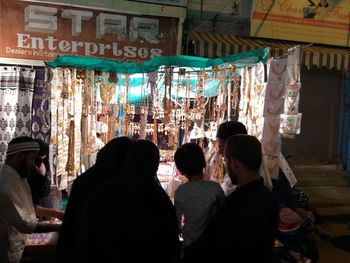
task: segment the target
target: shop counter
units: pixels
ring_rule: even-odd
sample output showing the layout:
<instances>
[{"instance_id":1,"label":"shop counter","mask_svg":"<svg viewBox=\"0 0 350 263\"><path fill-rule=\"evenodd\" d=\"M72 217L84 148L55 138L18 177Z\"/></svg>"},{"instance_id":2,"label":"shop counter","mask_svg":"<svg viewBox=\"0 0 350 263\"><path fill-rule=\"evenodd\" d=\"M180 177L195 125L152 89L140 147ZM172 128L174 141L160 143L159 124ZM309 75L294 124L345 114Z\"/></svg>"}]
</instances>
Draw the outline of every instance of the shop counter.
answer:
<instances>
[{"instance_id":1,"label":"shop counter","mask_svg":"<svg viewBox=\"0 0 350 263\"><path fill-rule=\"evenodd\" d=\"M26 241L24 253L23 254L21 263L26 263L37 262L54 263L58 262L57 255L57 244L59 233L57 232L49 232L47 233L34 233L29 235Z\"/></svg>"}]
</instances>

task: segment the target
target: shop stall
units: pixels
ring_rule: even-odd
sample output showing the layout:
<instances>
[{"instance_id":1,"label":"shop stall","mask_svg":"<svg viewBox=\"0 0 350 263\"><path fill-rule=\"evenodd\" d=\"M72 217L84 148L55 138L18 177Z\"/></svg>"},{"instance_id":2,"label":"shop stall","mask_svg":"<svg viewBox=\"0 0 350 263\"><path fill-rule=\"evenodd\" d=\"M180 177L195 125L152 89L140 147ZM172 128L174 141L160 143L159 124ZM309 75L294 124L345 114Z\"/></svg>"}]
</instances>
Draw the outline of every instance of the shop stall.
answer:
<instances>
[{"instance_id":1,"label":"shop stall","mask_svg":"<svg viewBox=\"0 0 350 263\"><path fill-rule=\"evenodd\" d=\"M214 138L217 124L226 119L238 117L238 94L240 87L240 68L245 67L251 67L257 64L266 62L269 50L265 48L253 51L211 60L197 57L179 56L158 57L141 64L131 63L121 63L95 58L62 56L47 64L52 68L53 76L51 91L52 102L58 102L52 104L52 122L57 124L51 131L51 144L57 147L52 154L57 153L56 171L61 187L65 187L81 170L92 165L90 156L96 152L96 137L98 133L105 143L117 136L128 136L137 139L148 139L157 144L161 152L162 161L159 174L160 180L166 189L175 172L174 165L168 166L172 160L174 152L178 146L193 139L202 139L208 136ZM237 102L234 107L230 104ZM69 135L66 130L70 131Z\"/></svg>"},{"instance_id":2,"label":"shop stall","mask_svg":"<svg viewBox=\"0 0 350 263\"><path fill-rule=\"evenodd\" d=\"M276 176L281 163L287 163L281 160L281 136L292 137L300 133L301 114L297 111L300 94L300 47L294 47L283 57L269 59L269 48L264 48L216 59L185 56L167 56L157 57L143 63L120 62L92 57L66 56L59 56L44 68L1 67L2 97L0 113L1 131L1 162L3 162L8 141L14 136L29 135L50 142L50 158L52 182L61 189L67 189L69 185L79 174L93 165L97 153L103 144L116 137L121 136L152 140L159 147L161 154L161 163L159 171L159 178L165 189L172 195L178 174L172 161L173 155L178 146L185 142L194 141L202 146L207 158L211 179L221 182L222 178L222 159L218 156L215 141L217 127L223 120L239 120L247 126L249 134L255 135L262 142L264 157L264 172L267 178ZM291 184L295 184L295 179L286 164L286 172Z\"/></svg>"}]
</instances>

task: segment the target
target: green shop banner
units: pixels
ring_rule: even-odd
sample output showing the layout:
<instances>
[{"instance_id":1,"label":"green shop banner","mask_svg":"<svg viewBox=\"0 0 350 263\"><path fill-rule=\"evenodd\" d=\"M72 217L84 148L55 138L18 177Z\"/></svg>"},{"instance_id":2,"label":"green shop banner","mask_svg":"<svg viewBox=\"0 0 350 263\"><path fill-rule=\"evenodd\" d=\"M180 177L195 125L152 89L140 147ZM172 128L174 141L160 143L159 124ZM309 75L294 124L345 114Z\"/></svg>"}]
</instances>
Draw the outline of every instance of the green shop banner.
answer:
<instances>
[{"instance_id":1,"label":"green shop banner","mask_svg":"<svg viewBox=\"0 0 350 263\"><path fill-rule=\"evenodd\" d=\"M159 90L164 92L165 84L165 73L168 68L172 68L172 76L171 80L172 96L176 99L180 99L186 97L186 87L190 84L190 97L194 98L197 94L196 84L198 80L198 74L204 70L208 76L208 80L204 86L204 96L207 97L217 96L220 91L220 87L223 87L220 82L230 80L229 76L224 80L220 80L214 77L213 67L217 67L217 70L228 69L230 65L234 65L237 69L235 74L239 73L239 68L244 67L250 67L259 62L265 63L269 56L269 48L262 48L251 51L220 58L210 59L201 57L187 56L182 55L174 56L163 56L157 57L143 63L118 62L116 61L91 57L67 56L58 56L53 62L47 62L48 67L68 67L107 72L115 72L119 75L117 85L125 88L126 84L125 75L129 75L128 88L128 103L132 103L136 104L148 98L151 94L151 89L148 84L148 73L156 72L156 85ZM117 100L119 99L119 94L116 94Z\"/></svg>"}]
</instances>

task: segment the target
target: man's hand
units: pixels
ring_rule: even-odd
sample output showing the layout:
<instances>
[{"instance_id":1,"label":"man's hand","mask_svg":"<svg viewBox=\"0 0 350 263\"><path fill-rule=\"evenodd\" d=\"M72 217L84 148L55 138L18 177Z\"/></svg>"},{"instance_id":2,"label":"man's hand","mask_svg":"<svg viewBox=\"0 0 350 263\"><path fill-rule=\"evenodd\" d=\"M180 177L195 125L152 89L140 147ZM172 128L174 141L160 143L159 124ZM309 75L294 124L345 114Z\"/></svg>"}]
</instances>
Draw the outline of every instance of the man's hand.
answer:
<instances>
[{"instance_id":1,"label":"man's hand","mask_svg":"<svg viewBox=\"0 0 350 263\"><path fill-rule=\"evenodd\" d=\"M45 163L40 163L42 164L38 167L35 167L38 173L44 176L46 175L46 168L44 164Z\"/></svg>"}]
</instances>

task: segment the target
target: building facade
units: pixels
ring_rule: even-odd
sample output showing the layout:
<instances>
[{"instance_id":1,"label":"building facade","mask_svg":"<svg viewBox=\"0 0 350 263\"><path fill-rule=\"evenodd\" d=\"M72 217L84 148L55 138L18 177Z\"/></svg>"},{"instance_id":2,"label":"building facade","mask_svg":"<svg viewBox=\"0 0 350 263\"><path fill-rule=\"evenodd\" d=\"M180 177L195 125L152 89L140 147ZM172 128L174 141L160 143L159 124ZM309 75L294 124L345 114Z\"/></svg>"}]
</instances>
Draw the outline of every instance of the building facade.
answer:
<instances>
[{"instance_id":1,"label":"building facade","mask_svg":"<svg viewBox=\"0 0 350 263\"><path fill-rule=\"evenodd\" d=\"M304 18L304 6L306 1L265 1L261 0L247 1L227 1L223 0L211 1L191 0L188 4L187 19L185 23L183 51L189 54L213 58L246 51L262 47L270 47L272 57L277 57L287 53L288 49L296 45L303 46L302 59L301 78L302 88L299 109L302 114L301 134L293 139L283 139L282 151L286 155L293 153L293 161L305 163L339 164L348 167L349 152L348 147L348 114L346 97L348 85L348 72L350 68L350 53L345 46L349 46L347 41L348 27L341 12L345 12L349 8L343 0L336 3L330 3L327 7L319 6L315 18Z\"/></svg>"}]
</instances>

